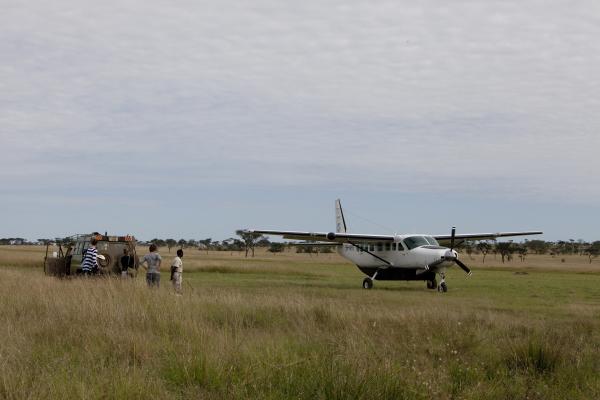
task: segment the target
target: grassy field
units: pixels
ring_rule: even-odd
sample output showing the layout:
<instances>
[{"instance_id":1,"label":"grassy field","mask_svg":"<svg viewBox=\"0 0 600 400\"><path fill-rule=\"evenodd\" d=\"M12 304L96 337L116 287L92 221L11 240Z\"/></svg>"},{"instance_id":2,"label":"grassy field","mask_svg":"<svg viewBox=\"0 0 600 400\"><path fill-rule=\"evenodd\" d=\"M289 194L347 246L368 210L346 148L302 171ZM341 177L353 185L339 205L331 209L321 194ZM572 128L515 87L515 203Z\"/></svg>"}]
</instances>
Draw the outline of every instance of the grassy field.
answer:
<instances>
[{"instance_id":1,"label":"grassy field","mask_svg":"<svg viewBox=\"0 0 600 400\"><path fill-rule=\"evenodd\" d=\"M0 399L140 398L383 399L600 399L600 261L589 264L586 257L568 256L564 259L532 255L526 260L502 264L490 254L482 266L480 256L462 257L475 273L469 278L458 268L448 274L449 293L426 290L424 282L375 282L374 290L361 289L362 274L335 254L312 256L289 253L271 255L261 252L253 259L244 259L241 254L187 251L184 260L184 296L174 296L165 271L160 290L147 290L142 276L128 282L117 279L82 279L60 280L43 276L41 265L44 253L42 248L0 246L0 333ZM173 255L161 248L166 263Z\"/></svg>"}]
</instances>

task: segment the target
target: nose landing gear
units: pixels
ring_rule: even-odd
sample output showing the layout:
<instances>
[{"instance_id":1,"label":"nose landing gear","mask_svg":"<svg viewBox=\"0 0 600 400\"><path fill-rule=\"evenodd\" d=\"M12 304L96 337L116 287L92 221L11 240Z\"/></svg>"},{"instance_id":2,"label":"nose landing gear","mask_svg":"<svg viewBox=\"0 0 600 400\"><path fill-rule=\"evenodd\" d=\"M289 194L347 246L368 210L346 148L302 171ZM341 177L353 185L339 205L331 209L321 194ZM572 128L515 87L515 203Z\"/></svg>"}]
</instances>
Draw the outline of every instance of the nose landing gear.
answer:
<instances>
[{"instance_id":1,"label":"nose landing gear","mask_svg":"<svg viewBox=\"0 0 600 400\"><path fill-rule=\"evenodd\" d=\"M443 272L438 273L440 274L441 280L438 286L438 292L442 292L444 293L448 291L447 285L445 281L445 273Z\"/></svg>"}]
</instances>

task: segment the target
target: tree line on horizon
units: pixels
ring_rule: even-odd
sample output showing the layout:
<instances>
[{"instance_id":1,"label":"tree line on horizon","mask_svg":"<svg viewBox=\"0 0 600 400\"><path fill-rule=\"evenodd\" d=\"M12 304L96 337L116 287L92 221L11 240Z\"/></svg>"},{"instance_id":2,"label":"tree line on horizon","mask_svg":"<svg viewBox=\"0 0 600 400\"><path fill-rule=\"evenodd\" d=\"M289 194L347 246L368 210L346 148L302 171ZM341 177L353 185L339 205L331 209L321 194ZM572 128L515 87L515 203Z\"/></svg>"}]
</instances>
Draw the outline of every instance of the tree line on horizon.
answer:
<instances>
[{"instance_id":1,"label":"tree line on horizon","mask_svg":"<svg viewBox=\"0 0 600 400\"><path fill-rule=\"evenodd\" d=\"M554 257L569 255L587 256L590 262L600 256L600 241L587 242L581 239L577 240L571 239L567 240L547 241L537 239L520 242L508 241L480 241L476 242L468 241L459 244L455 247L462 253L466 253L471 259L474 254L481 255L483 264L488 254L500 256L503 262L510 261L517 257L523 262L529 254L548 254ZM218 241L208 238L199 240L195 239L178 239L169 238L163 239L157 238L147 241L138 241L138 245L147 245L154 244L159 247L166 247L170 253L173 247L181 248L195 248L207 251L216 251L245 252L245 257L254 256L255 248L267 248L269 252L278 253L295 248L296 252L310 254L331 253L336 246L311 245L311 243L285 242L274 242L262 235L239 230L235 232L238 237L232 237ZM30 241L24 238L0 238L0 245L68 245L72 243L73 237L42 238L35 241Z\"/></svg>"}]
</instances>

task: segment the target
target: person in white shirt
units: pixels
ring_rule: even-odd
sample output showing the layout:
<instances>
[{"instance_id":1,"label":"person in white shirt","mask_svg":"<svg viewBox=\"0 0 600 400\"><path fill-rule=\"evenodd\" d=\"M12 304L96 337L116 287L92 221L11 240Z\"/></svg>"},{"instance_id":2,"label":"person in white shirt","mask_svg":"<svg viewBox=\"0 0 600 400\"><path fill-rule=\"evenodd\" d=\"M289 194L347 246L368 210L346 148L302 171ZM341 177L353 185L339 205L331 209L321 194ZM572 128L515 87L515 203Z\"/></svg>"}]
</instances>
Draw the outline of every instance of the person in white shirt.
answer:
<instances>
[{"instance_id":1,"label":"person in white shirt","mask_svg":"<svg viewBox=\"0 0 600 400\"><path fill-rule=\"evenodd\" d=\"M182 264L183 250L178 248L177 252L177 256L173 260L171 266L171 278L175 292L180 295L182 294L182 282L183 262Z\"/></svg>"}]
</instances>

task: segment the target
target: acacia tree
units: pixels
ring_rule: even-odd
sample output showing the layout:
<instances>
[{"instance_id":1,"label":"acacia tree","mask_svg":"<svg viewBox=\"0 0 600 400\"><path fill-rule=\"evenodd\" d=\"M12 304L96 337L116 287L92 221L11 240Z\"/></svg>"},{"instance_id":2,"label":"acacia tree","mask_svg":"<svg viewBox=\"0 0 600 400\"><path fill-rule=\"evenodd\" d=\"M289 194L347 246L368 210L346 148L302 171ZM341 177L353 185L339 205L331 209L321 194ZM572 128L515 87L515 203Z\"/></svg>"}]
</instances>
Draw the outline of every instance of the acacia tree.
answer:
<instances>
[{"instance_id":1,"label":"acacia tree","mask_svg":"<svg viewBox=\"0 0 600 400\"><path fill-rule=\"evenodd\" d=\"M155 238L151 240L150 241L149 243L156 245L158 248L163 247L166 245L165 241L161 239Z\"/></svg>"},{"instance_id":2,"label":"acacia tree","mask_svg":"<svg viewBox=\"0 0 600 400\"><path fill-rule=\"evenodd\" d=\"M279 253L284 251L285 245L284 243L272 242L271 241L268 251L272 253Z\"/></svg>"},{"instance_id":3,"label":"acacia tree","mask_svg":"<svg viewBox=\"0 0 600 400\"><path fill-rule=\"evenodd\" d=\"M485 262L486 255L489 253L491 247L489 243L485 242L480 242L477 244L477 248L479 252L483 255L483 258L482 263L486 263Z\"/></svg>"},{"instance_id":4,"label":"acacia tree","mask_svg":"<svg viewBox=\"0 0 600 400\"><path fill-rule=\"evenodd\" d=\"M244 244L245 248L245 257L248 257L248 253L250 250L254 258L254 249L257 242L264 238L262 234L248 231L244 230L237 230L236 233L242 240Z\"/></svg>"},{"instance_id":5,"label":"acacia tree","mask_svg":"<svg viewBox=\"0 0 600 400\"><path fill-rule=\"evenodd\" d=\"M527 247L523 246L518 246L517 249L521 262L524 262L526 257L528 253Z\"/></svg>"},{"instance_id":6,"label":"acacia tree","mask_svg":"<svg viewBox=\"0 0 600 400\"><path fill-rule=\"evenodd\" d=\"M525 242L525 246L530 250L536 254L545 254L548 250L549 246L550 247L548 242L541 240L536 240L538 239L534 240L529 240Z\"/></svg>"},{"instance_id":7,"label":"acacia tree","mask_svg":"<svg viewBox=\"0 0 600 400\"><path fill-rule=\"evenodd\" d=\"M594 258L598 257L600 254L600 241L594 241L588 248L586 252L588 255L589 259L589 263L591 264L593 259Z\"/></svg>"},{"instance_id":8,"label":"acacia tree","mask_svg":"<svg viewBox=\"0 0 600 400\"><path fill-rule=\"evenodd\" d=\"M203 245L205 250L206 250L207 255L212 242L212 238L205 238L207 239L199 240L198 239L198 244L201 245Z\"/></svg>"},{"instance_id":9,"label":"acacia tree","mask_svg":"<svg viewBox=\"0 0 600 400\"><path fill-rule=\"evenodd\" d=\"M467 255L468 255L469 259L473 259L472 255L474 250L473 245L471 242L465 242L463 246Z\"/></svg>"},{"instance_id":10,"label":"acacia tree","mask_svg":"<svg viewBox=\"0 0 600 400\"><path fill-rule=\"evenodd\" d=\"M165 242L168 248L169 254L170 252L172 247L174 247L177 243L175 239L169 238L165 240Z\"/></svg>"},{"instance_id":11,"label":"acacia tree","mask_svg":"<svg viewBox=\"0 0 600 400\"><path fill-rule=\"evenodd\" d=\"M514 249L512 245L512 242L499 242L495 245L496 249L500 254L502 258L502 263L506 262L505 261L505 257L509 262L512 258L512 255L514 251Z\"/></svg>"}]
</instances>

